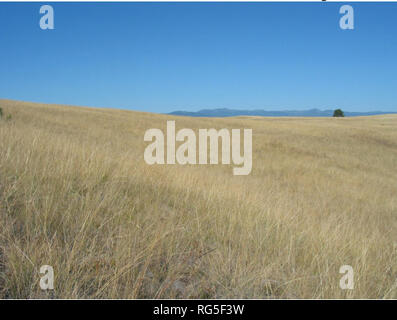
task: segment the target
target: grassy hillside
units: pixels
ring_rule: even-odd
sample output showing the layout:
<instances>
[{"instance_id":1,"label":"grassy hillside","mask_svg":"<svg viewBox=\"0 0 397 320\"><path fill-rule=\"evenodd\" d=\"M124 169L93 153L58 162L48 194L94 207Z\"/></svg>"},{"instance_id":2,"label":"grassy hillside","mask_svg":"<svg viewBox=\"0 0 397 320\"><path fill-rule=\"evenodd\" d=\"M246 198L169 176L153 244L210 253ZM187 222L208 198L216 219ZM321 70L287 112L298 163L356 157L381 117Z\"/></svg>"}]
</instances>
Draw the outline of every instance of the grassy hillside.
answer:
<instances>
[{"instance_id":1,"label":"grassy hillside","mask_svg":"<svg viewBox=\"0 0 397 320\"><path fill-rule=\"evenodd\" d=\"M335 119L331 118L238 118L216 119L175 117L128 111L83 108L0 100L5 115L11 114L13 119L0 119L0 298L355 298L397 298L396 280L397 276L397 115ZM148 145L143 140L144 132L151 127L164 129L169 119L175 119L177 130L183 128L249 128L253 128L253 169L249 176L232 176L232 165L160 165L148 166L143 159L144 148ZM52 265L55 272L55 290L43 291L39 286L41 265ZM355 272L355 290L340 290L340 265L351 265Z\"/></svg>"}]
</instances>

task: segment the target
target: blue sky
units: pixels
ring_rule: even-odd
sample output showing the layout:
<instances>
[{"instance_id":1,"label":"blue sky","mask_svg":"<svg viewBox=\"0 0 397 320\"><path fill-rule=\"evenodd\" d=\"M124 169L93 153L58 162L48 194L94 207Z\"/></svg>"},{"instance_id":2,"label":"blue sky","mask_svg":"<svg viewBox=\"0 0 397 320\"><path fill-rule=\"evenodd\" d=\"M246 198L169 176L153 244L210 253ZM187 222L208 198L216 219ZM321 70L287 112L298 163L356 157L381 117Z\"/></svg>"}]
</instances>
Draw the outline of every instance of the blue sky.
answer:
<instances>
[{"instance_id":1,"label":"blue sky","mask_svg":"<svg viewBox=\"0 0 397 320\"><path fill-rule=\"evenodd\" d=\"M338 107L350 111L367 111L372 110L397 111L397 3L352 3L355 16L355 30L343 30L339 28L339 9L344 3L316 3L52 3L55 12L55 30L40 30L40 5L51 3L0 3L0 97L20 100L77 105L122 108L154 112L169 112L175 110L194 111L205 108L225 108L277 110L318 108L325 109Z\"/></svg>"}]
</instances>

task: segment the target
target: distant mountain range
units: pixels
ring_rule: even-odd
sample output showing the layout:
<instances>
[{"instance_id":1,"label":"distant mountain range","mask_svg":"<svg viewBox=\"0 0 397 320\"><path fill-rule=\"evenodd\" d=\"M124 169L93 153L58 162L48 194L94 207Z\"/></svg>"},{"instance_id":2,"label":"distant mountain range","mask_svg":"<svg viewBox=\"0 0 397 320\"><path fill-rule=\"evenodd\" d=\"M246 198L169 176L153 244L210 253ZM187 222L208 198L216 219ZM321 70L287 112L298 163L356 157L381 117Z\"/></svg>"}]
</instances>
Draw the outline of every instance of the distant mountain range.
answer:
<instances>
[{"instance_id":1,"label":"distant mountain range","mask_svg":"<svg viewBox=\"0 0 397 320\"><path fill-rule=\"evenodd\" d=\"M204 109L196 112L182 111L175 111L167 114L174 115L182 116L201 117L221 117L244 116L254 116L277 117L332 117L334 110L321 110L317 109L299 110L272 111L260 110L241 110L222 108L218 109ZM352 116L366 116L388 114L393 114L397 112L384 112L380 111L364 112L352 112L344 111L345 116L351 117Z\"/></svg>"}]
</instances>

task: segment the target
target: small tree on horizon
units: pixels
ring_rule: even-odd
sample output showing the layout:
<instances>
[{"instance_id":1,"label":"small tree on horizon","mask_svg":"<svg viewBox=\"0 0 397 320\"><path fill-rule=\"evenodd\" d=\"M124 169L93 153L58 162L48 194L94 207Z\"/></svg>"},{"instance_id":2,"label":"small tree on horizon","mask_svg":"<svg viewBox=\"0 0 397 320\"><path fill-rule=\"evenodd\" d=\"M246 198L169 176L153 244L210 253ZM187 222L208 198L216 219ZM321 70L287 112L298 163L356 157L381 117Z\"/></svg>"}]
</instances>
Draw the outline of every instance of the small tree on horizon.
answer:
<instances>
[{"instance_id":1,"label":"small tree on horizon","mask_svg":"<svg viewBox=\"0 0 397 320\"><path fill-rule=\"evenodd\" d=\"M3 112L2 108L0 108L0 118L2 118Z\"/></svg>"},{"instance_id":2,"label":"small tree on horizon","mask_svg":"<svg viewBox=\"0 0 397 320\"><path fill-rule=\"evenodd\" d=\"M344 113L341 109L336 109L335 111L334 109L333 117L343 117L345 116Z\"/></svg>"}]
</instances>

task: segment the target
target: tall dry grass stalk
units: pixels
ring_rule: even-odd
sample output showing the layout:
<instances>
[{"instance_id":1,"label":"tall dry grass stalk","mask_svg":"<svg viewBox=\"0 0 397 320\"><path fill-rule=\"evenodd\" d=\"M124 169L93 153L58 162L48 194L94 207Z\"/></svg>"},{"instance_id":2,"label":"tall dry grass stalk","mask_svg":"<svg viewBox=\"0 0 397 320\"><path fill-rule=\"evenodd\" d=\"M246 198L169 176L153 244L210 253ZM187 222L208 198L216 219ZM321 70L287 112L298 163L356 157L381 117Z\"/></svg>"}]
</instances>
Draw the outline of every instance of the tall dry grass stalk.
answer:
<instances>
[{"instance_id":1,"label":"tall dry grass stalk","mask_svg":"<svg viewBox=\"0 0 397 320\"><path fill-rule=\"evenodd\" d=\"M397 115L338 119L326 118L239 118L216 119L177 117L176 128L253 128L253 170L249 176L232 176L232 166L216 165L181 166L177 165L149 166L143 160L145 130L152 128L164 129L169 116L126 111L48 105L0 100L3 110L13 116L11 121L0 120L0 298L324 298L396 298L397 258ZM52 265L55 272L55 290L41 291L39 268L43 265ZM355 290L341 290L339 268L347 264L355 269Z\"/></svg>"}]
</instances>

